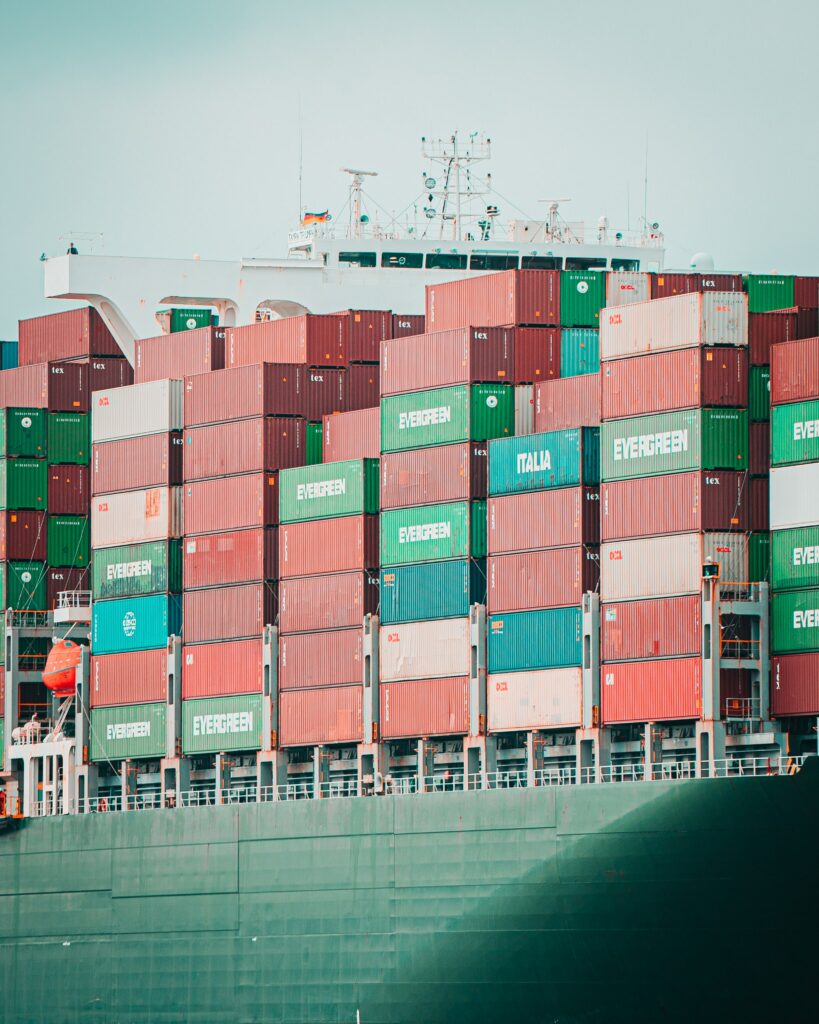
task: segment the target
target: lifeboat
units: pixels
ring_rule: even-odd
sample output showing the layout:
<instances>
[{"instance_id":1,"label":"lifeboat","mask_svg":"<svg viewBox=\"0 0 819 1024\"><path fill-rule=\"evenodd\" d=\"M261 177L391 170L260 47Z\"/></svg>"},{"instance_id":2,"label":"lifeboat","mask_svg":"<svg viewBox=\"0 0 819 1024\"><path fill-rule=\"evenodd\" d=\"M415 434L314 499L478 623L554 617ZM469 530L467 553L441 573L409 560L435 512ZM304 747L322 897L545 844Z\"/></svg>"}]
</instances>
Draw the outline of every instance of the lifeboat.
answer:
<instances>
[{"instance_id":1,"label":"lifeboat","mask_svg":"<svg viewBox=\"0 0 819 1024\"><path fill-rule=\"evenodd\" d=\"M73 696L75 692L75 685L76 669L80 662L82 647L71 640L61 640L54 643L49 653L43 675L44 685L59 698L64 698Z\"/></svg>"}]
</instances>

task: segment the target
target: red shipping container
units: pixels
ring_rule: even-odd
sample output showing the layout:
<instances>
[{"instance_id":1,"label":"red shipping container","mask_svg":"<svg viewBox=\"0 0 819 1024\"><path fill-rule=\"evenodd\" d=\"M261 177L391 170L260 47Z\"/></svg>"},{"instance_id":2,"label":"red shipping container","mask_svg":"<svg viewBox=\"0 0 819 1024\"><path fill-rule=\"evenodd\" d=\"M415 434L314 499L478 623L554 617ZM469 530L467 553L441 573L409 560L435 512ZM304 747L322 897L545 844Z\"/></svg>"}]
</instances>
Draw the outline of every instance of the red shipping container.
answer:
<instances>
[{"instance_id":1,"label":"red shipping container","mask_svg":"<svg viewBox=\"0 0 819 1024\"><path fill-rule=\"evenodd\" d=\"M27 365L2 371L0 375L0 407L44 407L51 411L64 411L85 412L89 410L90 395L88 365L82 362L64 363L50 362Z\"/></svg>"},{"instance_id":2,"label":"red shipping container","mask_svg":"<svg viewBox=\"0 0 819 1024\"><path fill-rule=\"evenodd\" d=\"M263 647L260 639L251 639L183 647L182 668L182 699L191 699L263 692Z\"/></svg>"},{"instance_id":3,"label":"red shipping container","mask_svg":"<svg viewBox=\"0 0 819 1024\"><path fill-rule=\"evenodd\" d=\"M748 353L744 347L714 347L682 349L608 361L602 365L602 419L614 419L694 407L748 407Z\"/></svg>"},{"instance_id":4,"label":"red shipping container","mask_svg":"<svg viewBox=\"0 0 819 1024\"><path fill-rule=\"evenodd\" d=\"M336 573L376 568L379 564L379 517L375 515L361 515L285 525L279 529L279 569L281 578Z\"/></svg>"},{"instance_id":5,"label":"red shipping container","mask_svg":"<svg viewBox=\"0 0 819 1024\"><path fill-rule=\"evenodd\" d=\"M363 730L363 687L355 685L338 687L323 687L318 689L283 691L279 698L279 747L291 747L360 742L364 741Z\"/></svg>"},{"instance_id":6,"label":"red shipping container","mask_svg":"<svg viewBox=\"0 0 819 1024\"><path fill-rule=\"evenodd\" d=\"M743 290L743 279L741 274L727 274L671 273L660 272L651 276L651 299L686 293L708 291L734 291L738 292Z\"/></svg>"},{"instance_id":7,"label":"red shipping container","mask_svg":"<svg viewBox=\"0 0 819 1024\"><path fill-rule=\"evenodd\" d=\"M223 369L225 365L225 329L216 327L203 327L145 339L136 339L135 346L134 382L138 384L159 379L179 379L186 376Z\"/></svg>"},{"instance_id":8,"label":"red shipping container","mask_svg":"<svg viewBox=\"0 0 819 1024\"><path fill-rule=\"evenodd\" d=\"M90 514L90 477L89 466L85 465L65 464L67 465L49 465L48 470L47 506L49 514L86 516Z\"/></svg>"},{"instance_id":9,"label":"red shipping container","mask_svg":"<svg viewBox=\"0 0 819 1024\"><path fill-rule=\"evenodd\" d=\"M52 610L58 606L58 595L62 593L81 591L90 591L91 587L90 572L89 567L58 568L50 568L46 570L47 600L47 610Z\"/></svg>"},{"instance_id":10,"label":"red shipping container","mask_svg":"<svg viewBox=\"0 0 819 1024\"><path fill-rule=\"evenodd\" d=\"M811 399L819 397L819 336L776 344L771 347L770 395L772 404L781 404Z\"/></svg>"},{"instance_id":11,"label":"red shipping container","mask_svg":"<svg viewBox=\"0 0 819 1024\"><path fill-rule=\"evenodd\" d=\"M101 390L109 390L113 388L132 385L134 381L134 371L129 362L124 358L109 357L105 359L94 359L82 362L87 366L88 378L88 389L89 393Z\"/></svg>"},{"instance_id":12,"label":"red shipping container","mask_svg":"<svg viewBox=\"0 0 819 1024\"><path fill-rule=\"evenodd\" d=\"M767 532L769 528L769 476L764 476L750 478L749 483L749 521L748 530L756 532Z\"/></svg>"},{"instance_id":13,"label":"red shipping container","mask_svg":"<svg viewBox=\"0 0 819 1024\"><path fill-rule=\"evenodd\" d=\"M392 337L396 338L404 336L410 336L425 333L425 316L422 314L393 314L392 319Z\"/></svg>"},{"instance_id":14,"label":"red shipping container","mask_svg":"<svg viewBox=\"0 0 819 1024\"><path fill-rule=\"evenodd\" d=\"M272 586L266 583L254 583L197 590L187 590L183 595L183 614L185 641L189 644L226 640L261 637L265 626L276 623L276 594Z\"/></svg>"},{"instance_id":15,"label":"red shipping container","mask_svg":"<svg viewBox=\"0 0 819 1024\"><path fill-rule=\"evenodd\" d=\"M362 629L360 628L280 635L279 644L279 664L278 681L280 690L355 684L363 682L363 668L364 662Z\"/></svg>"},{"instance_id":16,"label":"red shipping container","mask_svg":"<svg viewBox=\"0 0 819 1024\"><path fill-rule=\"evenodd\" d=\"M426 287L426 324L429 332L468 326L475 323L491 326L526 325L560 325L560 270L511 270L498 273L465 278Z\"/></svg>"},{"instance_id":17,"label":"red shipping container","mask_svg":"<svg viewBox=\"0 0 819 1024\"><path fill-rule=\"evenodd\" d=\"M770 473L770 422L750 422L749 427L749 472L756 477Z\"/></svg>"},{"instance_id":18,"label":"red shipping container","mask_svg":"<svg viewBox=\"0 0 819 1024\"><path fill-rule=\"evenodd\" d=\"M532 383L560 377L560 360L561 332L560 328L531 327L519 327L515 332L514 366L513 379L515 384Z\"/></svg>"},{"instance_id":19,"label":"red shipping container","mask_svg":"<svg viewBox=\"0 0 819 1024\"><path fill-rule=\"evenodd\" d=\"M819 277L796 276L794 279L794 305L798 307L803 307L813 309L819 308Z\"/></svg>"},{"instance_id":20,"label":"red shipping container","mask_svg":"<svg viewBox=\"0 0 819 1024\"><path fill-rule=\"evenodd\" d=\"M748 531L750 498L747 474L743 471L693 471L600 484L601 535L603 542L676 533L709 531Z\"/></svg>"},{"instance_id":21,"label":"red shipping container","mask_svg":"<svg viewBox=\"0 0 819 1024\"><path fill-rule=\"evenodd\" d=\"M599 549L589 547L564 547L535 551L489 556L487 568L487 609L490 614L557 607L581 604L583 594L588 591L597 592L599 588Z\"/></svg>"},{"instance_id":22,"label":"red shipping container","mask_svg":"<svg viewBox=\"0 0 819 1024\"><path fill-rule=\"evenodd\" d=\"M300 364L319 367L344 367L348 361L349 323L347 317L337 314L305 314L238 327L227 327L225 366L233 367L263 362Z\"/></svg>"},{"instance_id":23,"label":"red shipping container","mask_svg":"<svg viewBox=\"0 0 819 1024\"><path fill-rule=\"evenodd\" d=\"M134 489L174 486L182 483L183 453L183 443L182 432L160 433L93 444L91 463L91 494L105 494Z\"/></svg>"},{"instance_id":24,"label":"red shipping container","mask_svg":"<svg viewBox=\"0 0 819 1024\"><path fill-rule=\"evenodd\" d=\"M19 321L19 333L18 358L20 366L39 363L94 356L123 356L122 352L97 311L91 306Z\"/></svg>"},{"instance_id":25,"label":"red shipping container","mask_svg":"<svg viewBox=\"0 0 819 1024\"><path fill-rule=\"evenodd\" d=\"M0 665L0 706L5 707L5 668Z\"/></svg>"},{"instance_id":26,"label":"red shipping container","mask_svg":"<svg viewBox=\"0 0 819 1024\"><path fill-rule=\"evenodd\" d=\"M202 479L263 471L271 471L305 465L305 420L297 417L257 418L186 429L184 433L183 473L186 482Z\"/></svg>"},{"instance_id":27,"label":"red shipping container","mask_svg":"<svg viewBox=\"0 0 819 1024\"><path fill-rule=\"evenodd\" d=\"M151 650L107 655L92 656L90 670L89 707L98 707L162 702L166 700L168 684L167 671L168 656L165 648Z\"/></svg>"},{"instance_id":28,"label":"red shipping container","mask_svg":"<svg viewBox=\"0 0 819 1024\"><path fill-rule=\"evenodd\" d=\"M774 656L771 660L771 714L774 717L799 715L812 716L819 715L819 652Z\"/></svg>"},{"instance_id":29,"label":"red shipping container","mask_svg":"<svg viewBox=\"0 0 819 1024\"><path fill-rule=\"evenodd\" d=\"M640 661L648 659L698 655L702 647L701 595L621 602L602 605L601 611L601 657L603 662Z\"/></svg>"},{"instance_id":30,"label":"red shipping container","mask_svg":"<svg viewBox=\"0 0 819 1024\"><path fill-rule=\"evenodd\" d=\"M323 440L322 461L326 463L337 461L380 457L380 407L376 407L323 416Z\"/></svg>"},{"instance_id":31,"label":"red shipping container","mask_svg":"<svg viewBox=\"0 0 819 1024\"><path fill-rule=\"evenodd\" d=\"M377 363L351 364L346 371L336 371L342 374L343 397L340 409L347 412L371 408L380 402L380 371L379 364ZM338 408L327 408L310 419L320 419L325 415L338 411Z\"/></svg>"},{"instance_id":32,"label":"red shipping container","mask_svg":"<svg viewBox=\"0 0 819 1024\"><path fill-rule=\"evenodd\" d=\"M569 429L585 426L599 426L601 421L601 379L599 373L539 382L534 388L534 432L540 432Z\"/></svg>"},{"instance_id":33,"label":"red shipping container","mask_svg":"<svg viewBox=\"0 0 819 1024\"><path fill-rule=\"evenodd\" d=\"M378 612L379 600L379 579L377 573L363 572L349 572L287 579L282 580L279 589L279 628L281 633L288 633L361 627L364 616Z\"/></svg>"},{"instance_id":34,"label":"red shipping container","mask_svg":"<svg viewBox=\"0 0 819 1024\"><path fill-rule=\"evenodd\" d=\"M602 667L601 706L601 718L604 725L633 722L658 722L699 719L702 709L702 662L699 657L691 658L664 659L607 664Z\"/></svg>"},{"instance_id":35,"label":"red shipping container","mask_svg":"<svg viewBox=\"0 0 819 1024\"><path fill-rule=\"evenodd\" d=\"M381 509L389 509L486 497L488 468L487 446L485 442L468 442L460 444L438 446L381 455Z\"/></svg>"},{"instance_id":36,"label":"red shipping container","mask_svg":"<svg viewBox=\"0 0 819 1024\"><path fill-rule=\"evenodd\" d=\"M0 511L0 561L10 560L31 561L45 561L47 548L47 529L45 512L29 510L22 511Z\"/></svg>"},{"instance_id":37,"label":"red shipping container","mask_svg":"<svg viewBox=\"0 0 819 1024\"><path fill-rule=\"evenodd\" d=\"M489 498L487 504L487 531L488 551L489 555L549 548L598 544L600 540L600 493L597 487L574 487L524 493Z\"/></svg>"},{"instance_id":38,"label":"red shipping container","mask_svg":"<svg viewBox=\"0 0 819 1024\"><path fill-rule=\"evenodd\" d=\"M796 307L796 333L795 337L798 339L816 337L819 333L819 310L812 308L804 308Z\"/></svg>"},{"instance_id":39,"label":"red shipping container","mask_svg":"<svg viewBox=\"0 0 819 1024\"><path fill-rule=\"evenodd\" d=\"M797 310L791 309L748 314L748 332L750 365L770 365L770 345L797 338Z\"/></svg>"},{"instance_id":40,"label":"red shipping container","mask_svg":"<svg viewBox=\"0 0 819 1024\"><path fill-rule=\"evenodd\" d=\"M238 476L218 478L186 484L183 489L183 522L186 536L274 525L278 525L278 475L274 473L257 473Z\"/></svg>"},{"instance_id":41,"label":"red shipping container","mask_svg":"<svg viewBox=\"0 0 819 1024\"><path fill-rule=\"evenodd\" d=\"M383 739L414 738L424 738L451 735L466 735L469 730L469 682L467 677L451 677L424 680L402 681L380 685L380 732Z\"/></svg>"},{"instance_id":42,"label":"red shipping container","mask_svg":"<svg viewBox=\"0 0 819 1024\"><path fill-rule=\"evenodd\" d=\"M278 571L278 540L276 528L257 528L221 533L207 534L186 538L183 548L183 576L185 589L191 589L276 580Z\"/></svg>"},{"instance_id":43,"label":"red shipping container","mask_svg":"<svg viewBox=\"0 0 819 1024\"><path fill-rule=\"evenodd\" d=\"M347 321L347 362L375 362L379 360L381 342L392 337L392 329L393 317L391 311L379 310L343 310L333 314L345 317Z\"/></svg>"},{"instance_id":44,"label":"red shipping container","mask_svg":"<svg viewBox=\"0 0 819 1024\"><path fill-rule=\"evenodd\" d=\"M381 395L392 395L454 385L477 383L512 383L515 366L515 330L511 328L471 326L457 329L443 330L410 338L402 338L385 341L381 346Z\"/></svg>"}]
</instances>

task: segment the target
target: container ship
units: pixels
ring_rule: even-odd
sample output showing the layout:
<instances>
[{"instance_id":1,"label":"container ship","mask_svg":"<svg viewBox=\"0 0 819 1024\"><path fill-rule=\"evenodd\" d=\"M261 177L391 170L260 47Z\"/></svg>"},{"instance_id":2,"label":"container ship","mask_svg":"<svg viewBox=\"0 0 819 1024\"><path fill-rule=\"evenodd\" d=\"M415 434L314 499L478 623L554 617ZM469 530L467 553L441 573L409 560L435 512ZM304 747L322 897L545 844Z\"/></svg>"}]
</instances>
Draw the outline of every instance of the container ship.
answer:
<instances>
[{"instance_id":1,"label":"container ship","mask_svg":"<svg viewBox=\"0 0 819 1024\"><path fill-rule=\"evenodd\" d=\"M406 230L369 218L364 171L352 170L346 229L337 236L327 211L303 214L286 259L222 263L66 255L45 261L46 295L87 300L86 308L20 321L18 341L0 344L0 568L4 613L0 796L0 1017L9 1024L216 1022L358 1023L736 1021L813 1019L819 774L819 277L717 272L702 254L686 272L666 271L660 224L643 222L638 235L565 222L553 202L544 221L513 221L503 240L489 182L471 168L489 155L488 139L424 141L423 195Z\"/></svg>"}]
</instances>

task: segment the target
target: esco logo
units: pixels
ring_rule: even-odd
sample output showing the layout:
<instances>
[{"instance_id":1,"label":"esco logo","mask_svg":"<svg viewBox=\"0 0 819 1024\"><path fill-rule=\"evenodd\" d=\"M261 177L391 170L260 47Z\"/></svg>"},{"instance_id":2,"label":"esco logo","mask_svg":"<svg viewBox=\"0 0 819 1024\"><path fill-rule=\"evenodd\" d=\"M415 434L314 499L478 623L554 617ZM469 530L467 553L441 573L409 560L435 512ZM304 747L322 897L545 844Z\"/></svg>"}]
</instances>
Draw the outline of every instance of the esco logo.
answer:
<instances>
[{"instance_id":1,"label":"esco logo","mask_svg":"<svg viewBox=\"0 0 819 1024\"><path fill-rule=\"evenodd\" d=\"M130 638L133 637L136 631L137 622L135 614L131 611L128 611L123 618L122 622L122 626L125 636Z\"/></svg>"},{"instance_id":2,"label":"esco logo","mask_svg":"<svg viewBox=\"0 0 819 1024\"><path fill-rule=\"evenodd\" d=\"M491 395L486 398L486 405L490 408L495 408L498 404L498 400L497 396Z\"/></svg>"}]
</instances>

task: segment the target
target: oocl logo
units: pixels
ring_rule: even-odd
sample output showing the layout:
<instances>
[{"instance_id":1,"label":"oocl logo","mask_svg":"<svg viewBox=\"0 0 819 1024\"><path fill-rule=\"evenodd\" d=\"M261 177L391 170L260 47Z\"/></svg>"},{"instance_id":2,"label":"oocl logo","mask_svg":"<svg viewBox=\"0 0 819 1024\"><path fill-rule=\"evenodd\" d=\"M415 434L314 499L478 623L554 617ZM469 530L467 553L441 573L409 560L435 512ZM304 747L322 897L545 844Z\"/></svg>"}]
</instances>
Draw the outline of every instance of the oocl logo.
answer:
<instances>
[{"instance_id":1,"label":"oocl logo","mask_svg":"<svg viewBox=\"0 0 819 1024\"><path fill-rule=\"evenodd\" d=\"M135 615L131 610L124 615L122 622L122 626L125 636L129 638L133 637L136 631L137 623Z\"/></svg>"}]
</instances>

